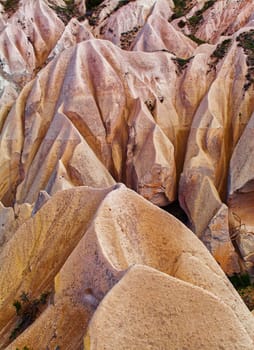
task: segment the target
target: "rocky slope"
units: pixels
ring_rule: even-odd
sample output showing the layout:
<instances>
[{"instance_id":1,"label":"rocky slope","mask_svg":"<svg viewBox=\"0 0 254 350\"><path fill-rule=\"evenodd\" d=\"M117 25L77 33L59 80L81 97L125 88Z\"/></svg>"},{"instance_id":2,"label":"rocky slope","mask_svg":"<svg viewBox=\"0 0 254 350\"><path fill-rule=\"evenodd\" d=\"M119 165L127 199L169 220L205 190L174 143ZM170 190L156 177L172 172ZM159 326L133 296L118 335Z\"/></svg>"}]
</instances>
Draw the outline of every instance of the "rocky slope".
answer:
<instances>
[{"instance_id":1,"label":"rocky slope","mask_svg":"<svg viewBox=\"0 0 254 350\"><path fill-rule=\"evenodd\" d=\"M209 250L227 275L246 271L254 278L254 144L253 140L254 114L254 2L246 0L189 1L153 0L120 1L116 0L90 1L2 0L0 4L0 236L0 349L6 349L142 349L167 348L178 349L219 349L222 343L225 349L253 349L254 319L208 251ZM193 315L193 323L187 325L187 314Z\"/></svg>"}]
</instances>

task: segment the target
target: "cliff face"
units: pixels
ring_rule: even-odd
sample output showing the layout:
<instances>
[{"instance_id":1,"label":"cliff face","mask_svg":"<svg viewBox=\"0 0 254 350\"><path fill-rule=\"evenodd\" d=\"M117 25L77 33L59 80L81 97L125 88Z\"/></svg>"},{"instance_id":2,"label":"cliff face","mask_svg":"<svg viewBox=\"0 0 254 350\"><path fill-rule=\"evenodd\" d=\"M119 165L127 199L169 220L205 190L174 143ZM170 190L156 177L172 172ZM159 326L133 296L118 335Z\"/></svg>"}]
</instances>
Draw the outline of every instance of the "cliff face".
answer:
<instances>
[{"instance_id":1,"label":"cliff face","mask_svg":"<svg viewBox=\"0 0 254 350\"><path fill-rule=\"evenodd\" d=\"M163 348L172 341L172 349L183 349L189 337L184 324L186 317L182 311L172 318L175 329L170 331L172 312L183 307L188 314L195 314L197 337L193 337L188 349L211 349L211 340L217 349L223 336L226 349L253 349L254 320L220 269L198 238L202 241L228 275L246 270L253 276L254 252L254 134L254 2L246 0L183 1L149 0L124 1L108 0L103 2L83 1L9 0L1 1L0 26L0 281L0 347L11 349L27 347L34 349L81 349L85 335L85 349L148 349L149 334L154 333L149 348ZM158 207L165 207L175 215L180 205L186 216L185 225ZM160 315L151 326L149 310L143 314L143 307ZM47 291L51 292L44 306L39 297ZM24 293L28 293L30 300L19 300ZM134 306L127 323L125 314L129 315L130 304ZM212 330L213 339L204 331L207 327ZM88 323L98 305L97 310L87 331ZM225 327L224 336L217 330ZM201 301L197 309L195 299ZM16 299L16 313L12 305ZM134 331L133 324L140 325ZM187 300L190 293L194 299Z\"/></svg>"}]
</instances>

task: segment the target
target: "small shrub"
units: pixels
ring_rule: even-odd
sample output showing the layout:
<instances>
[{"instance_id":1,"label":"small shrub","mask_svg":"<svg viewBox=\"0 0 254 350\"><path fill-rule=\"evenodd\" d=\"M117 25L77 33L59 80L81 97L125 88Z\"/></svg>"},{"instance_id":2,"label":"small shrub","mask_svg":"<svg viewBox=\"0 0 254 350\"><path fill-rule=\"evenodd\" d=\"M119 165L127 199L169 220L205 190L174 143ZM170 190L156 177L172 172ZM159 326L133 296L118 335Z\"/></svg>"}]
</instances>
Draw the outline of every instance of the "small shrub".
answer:
<instances>
[{"instance_id":1,"label":"small shrub","mask_svg":"<svg viewBox=\"0 0 254 350\"><path fill-rule=\"evenodd\" d=\"M174 13L170 19L168 20L170 21L177 18L181 17L187 14L189 10L193 7L194 2L193 1L183 0L173 0L174 2ZM217 1L215 0L207 0L202 9L197 11L191 18L190 20L190 24L196 26L202 19L203 18L202 14Z\"/></svg>"},{"instance_id":2,"label":"small shrub","mask_svg":"<svg viewBox=\"0 0 254 350\"><path fill-rule=\"evenodd\" d=\"M134 28L129 31L121 33L120 40L120 44L122 49L127 50L128 50L138 34L139 31L141 27L139 26L135 26Z\"/></svg>"},{"instance_id":3,"label":"small shrub","mask_svg":"<svg viewBox=\"0 0 254 350\"><path fill-rule=\"evenodd\" d=\"M178 23L179 28L184 28L186 24L186 22L182 20L181 19Z\"/></svg>"},{"instance_id":4,"label":"small shrub","mask_svg":"<svg viewBox=\"0 0 254 350\"><path fill-rule=\"evenodd\" d=\"M211 62L209 65L211 70L216 68L216 66L221 59L225 56L229 49L231 45L232 41L231 39L227 39L222 42L223 43L218 44L211 56Z\"/></svg>"},{"instance_id":5,"label":"small shrub","mask_svg":"<svg viewBox=\"0 0 254 350\"><path fill-rule=\"evenodd\" d=\"M237 38L236 40L238 41L238 46L242 47L247 57L246 59L246 63L248 67L248 71L246 75L246 80L247 80L244 86L244 90L247 91L249 88L254 82L254 31L253 29L249 31L241 33Z\"/></svg>"},{"instance_id":6,"label":"small shrub","mask_svg":"<svg viewBox=\"0 0 254 350\"><path fill-rule=\"evenodd\" d=\"M177 18L184 16L188 11L190 7L190 1L188 4L188 1L184 0L174 0L174 13L169 20L170 21Z\"/></svg>"},{"instance_id":7,"label":"small shrub","mask_svg":"<svg viewBox=\"0 0 254 350\"><path fill-rule=\"evenodd\" d=\"M53 10L57 13L58 17L66 24L70 21L70 19L74 17L78 17L79 15L76 5L74 0L64 0L65 4L65 6L59 6L57 5L51 6Z\"/></svg>"},{"instance_id":8,"label":"small shrub","mask_svg":"<svg viewBox=\"0 0 254 350\"><path fill-rule=\"evenodd\" d=\"M250 311L254 310L254 286L252 285L248 274L233 274L235 275L229 277L229 279L235 288Z\"/></svg>"},{"instance_id":9,"label":"small shrub","mask_svg":"<svg viewBox=\"0 0 254 350\"><path fill-rule=\"evenodd\" d=\"M198 11L194 14L196 15L194 15L188 19L189 24L194 27L195 27L203 21L203 17L202 13L199 12L201 11Z\"/></svg>"},{"instance_id":10,"label":"small shrub","mask_svg":"<svg viewBox=\"0 0 254 350\"><path fill-rule=\"evenodd\" d=\"M211 57L218 59L222 59L225 55L227 53L232 41L231 39L226 39L216 47L215 51L212 53Z\"/></svg>"},{"instance_id":11,"label":"small shrub","mask_svg":"<svg viewBox=\"0 0 254 350\"><path fill-rule=\"evenodd\" d=\"M190 17L188 21L190 26L194 27L194 28L198 26L203 20L203 13L209 8L217 1L215 0L209 0L204 4L203 8L195 12L195 14L191 17Z\"/></svg>"},{"instance_id":12,"label":"small shrub","mask_svg":"<svg viewBox=\"0 0 254 350\"><path fill-rule=\"evenodd\" d=\"M236 289L246 288L247 287L251 285L250 278L248 274L235 274L229 277L228 277L230 281Z\"/></svg>"},{"instance_id":13,"label":"small shrub","mask_svg":"<svg viewBox=\"0 0 254 350\"><path fill-rule=\"evenodd\" d=\"M20 295L20 300L16 300L12 303L15 308L18 319L15 327L11 333L10 337L10 340L13 340L20 334L30 325L34 322L39 312L40 312L43 304L44 306L50 294L50 292L46 292L42 293L39 299L30 300L28 294L24 292ZM25 350L29 350L27 349L22 349Z\"/></svg>"},{"instance_id":14,"label":"small shrub","mask_svg":"<svg viewBox=\"0 0 254 350\"><path fill-rule=\"evenodd\" d=\"M176 58L172 58L172 59L175 63L176 64L178 69L177 70L177 71L179 74L182 73L182 72L187 66L190 61L193 57L187 58L189 59L185 59L177 57Z\"/></svg>"},{"instance_id":15,"label":"small shrub","mask_svg":"<svg viewBox=\"0 0 254 350\"><path fill-rule=\"evenodd\" d=\"M94 8L99 5L104 1L102 0L87 0L86 3L86 8L89 10Z\"/></svg>"},{"instance_id":16,"label":"small shrub","mask_svg":"<svg viewBox=\"0 0 254 350\"><path fill-rule=\"evenodd\" d=\"M237 290L239 294L250 311L254 310L254 287L252 286L246 286L248 287L240 288Z\"/></svg>"},{"instance_id":17,"label":"small shrub","mask_svg":"<svg viewBox=\"0 0 254 350\"><path fill-rule=\"evenodd\" d=\"M5 11L7 11L7 12L11 10L15 10L14 11L18 8L19 0L1 0L0 2L3 6Z\"/></svg>"},{"instance_id":18,"label":"small shrub","mask_svg":"<svg viewBox=\"0 0 254 350\"><path fill-rule=\"evenodd\" d=\"M191 40L195 42L199 45L206 43L206 42L200 39L194 35L193 34L189 34L188 36Z\"/></svg>"},{"instance_id":19,"label":"small shrub","mask_svg":"<svg viewBox=\"0 0 254 350\"><path fill-rule=\"evenodd\" d=\"M8 18L9 17L14 13L16 12L19 6L19 0L0 0L0 4L4 5L3 6L4 11L8 14Z\"/></svg>"},{"instance_id":20,"label":"small shrub","mask_svg":"<svg viewBox=\"0 0 254 350\"><path fill-rule=\"evenodd\" d=\"M129 3L129 0L120 0L114 10L114 12L121 8L123 6Z\"/></svg>"},{"instance_id":21,"label":"small shrub","mask_svg":"<svg viewBox=\"0 0 254 350\"><path fill-rule=\"evenodd\" d=\"M14 306L16 310L16 314L19 315L20 312L22 307L20 302L17 300L15 302L14 300L13 306Z\"/></svg>"},{"instance_id":22,"label":"small shrub","mask_svg":"<svg viewBox=\"0 0 254 350\"><path fill-rule=\"evenodd\" d=\"M208 2L207 0L202 9L202 12L204 12L209 8L214 5L215 2L216 4L216 0L209 0Z\"/></svg>"}]
</instances>

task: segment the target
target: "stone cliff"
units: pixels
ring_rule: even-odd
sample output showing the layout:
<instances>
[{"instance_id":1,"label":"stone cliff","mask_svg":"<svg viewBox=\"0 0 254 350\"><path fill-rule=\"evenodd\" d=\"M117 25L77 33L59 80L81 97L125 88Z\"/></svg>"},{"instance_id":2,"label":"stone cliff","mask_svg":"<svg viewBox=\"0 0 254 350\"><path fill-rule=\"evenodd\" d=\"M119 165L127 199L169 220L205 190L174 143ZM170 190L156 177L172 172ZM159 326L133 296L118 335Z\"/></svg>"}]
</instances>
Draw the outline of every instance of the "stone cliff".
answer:
<instances>
[{"instance_id":1,"label":"stone cliff","mask_svg":"<svg viewBox=\"0 0 254 350\"><path fill-rule=\"evenodd\" d=\"M254 319L225 276L246 272L254 279L254 17L254 3L248 0L174 1L169 0L103 1L65 0L1 0L0 8L0 349L20 350L63 349L254 349Z\"/></svg>"}]
</instances>

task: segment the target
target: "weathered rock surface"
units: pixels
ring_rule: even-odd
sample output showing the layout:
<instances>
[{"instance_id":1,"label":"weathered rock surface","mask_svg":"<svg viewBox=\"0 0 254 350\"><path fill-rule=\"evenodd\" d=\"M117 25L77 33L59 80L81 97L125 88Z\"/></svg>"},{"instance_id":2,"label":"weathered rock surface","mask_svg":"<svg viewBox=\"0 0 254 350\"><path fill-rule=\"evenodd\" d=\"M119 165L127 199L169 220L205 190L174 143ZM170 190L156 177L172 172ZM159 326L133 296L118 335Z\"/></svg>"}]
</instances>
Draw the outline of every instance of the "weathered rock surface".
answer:
<instances>
[{"instance_id":1,"label":"weathered rock surface","mask_svg":"<svg viewBox=\"0 0 254 350\"><path fill-rule=\"evenodd\" d=\"M169 348L173 350L184 349L219 349L222 345L226 349L253 349L253 342L237 319L232 311L221 301L210 293L206 292L202 289L168 276L148 267L137 265L129 269L120 281L105 297L96 311L89 325L88 332L84 344L84 349L119 349L123 350ZM190 323L190 315L194 321Z\"/></svg>"},{"instance_id":2,"label":"weathered rock surface","mask_svg":"<svg viewBox=\"0 0 254 350\"><path fill-rule=\"evenodd\" d=\"M249 0L186 1L178 2L169 0L129 1L106 0L94 8L91 1L37 0L20 0L0 3L0 299L0 349L81 349L90 319L94 313L85 342L87 349L116 348L164 348L173 341L172 349L196 348L218 349L223 338L225 349L253 349L253 318L206 249L210 251L225 272L230 275L247 270L254 279L254 134L254 2ZM29 322L24 322L16 335L9 338L23 316L16 315L13 303L23 292L29 294L30 306L46 291L50 291L50 297L44 306L40 304ZM193 233L174 218L155 206L168 208L173 214L179 203L188 218L186 223ZM184 343L187 338L186 313L194 315L192 345ZM171 311L177 314L172 319L174 330L168 328ZM199 304L186 298L180 299L181 294L201 300ZM164 325L155 327L150 319L160 322L162 317ZM138 193L116 184L121 182ZM204 331L204 327L211 329L211 336ZM123 331L116 331L120 321ZM136 335L129 344L130 333ZM120 295L124 295L123 302L119 305ZM205 309L214 306L211 314ZM221 329L228 322L231 328ZM143 301L141 289L147 297ZM184 309L182 314L173 310ZM126 324L127 312L131 316ZM108 315L108 308L115 310Z\"/></svg>"},{"instance_id":3,"label":"weathered rock surface","mask_svg":"<svg viewBox=\"0 0 254 350\"><path fill-rule=\"evenodd\" d=\"M122 185L105 190L97 190L84 187L80 187L59 192L47 201L30 220L23 224L6 246L1 256L1 284L2 288L1 303L1 346L8 342L8 337L15 326L16 316L11 300L18 300L22 291L29 291L31 301L45 291L51 290L52 296L46 309L39 315L34 323L11 343L8 349L16 349L27 344L31 347L55 349L57 346L65 348L80 348L90 319L99 303L109 291L119 287L117 283L124 283L126 271L133 265L140 264L156 269L155 276L160 275L167 280L169 275L173 277L168 281L175 281L171 287L183 304L189 292L192 297L195 290L199 301L199 314L207 306L201 307L202 301L206 304L207 295L212 298L211 303L215 301L231 321L230 326L237 337L244 333L246 346L251 346L253 340L254 319L215 261L195 235L176 219L150 203ZM158 301L172 303L175 293L171 295L172 300L163 295L163 284L157 282L155 277L154 285L158 288ZM214 330L206 340L201 337L198 332L195 344L207 344L222 336ZM172 336L180 337L176 349L184 345L184 334L173 331ZM134 277L132 290L135 295L140 286ZM178 292L181 287L187 286L186 297ZM148 306L147 313L153 318L153 313ZM163 346L165 340L163 338L157 342ZM143 275L151 268L144 267ZM218 317L219 322L225 322L224 318ZM138 298L144 298L144 294L140 293ZM178 300L173 308L178 309ZM163 332L169 332L166 325ZM197 313L197 322L201 320ZM137 297L133 302L139 303ZM196 304L195 299L191 304Z\"/></svg>"},{"instance_id":4,"label":"weathered rock surface","mask_svg":"<svg viewBox=\"0 0 254 350\"><path fill-rule=\"evenodd\" d=\"M0 319L1 337L1 347L8 342L11 330L15 328L15 310L12 304L14 300L18 300L23 291L29 292L31 298L35 298L45 291L52 290L54 279L56 275L72 251L85 233L100 202L109 190L98 190L85 187L77 187L79 188L60 192L47 201L33 217L20 226L13 237L7 243L1 253L1 271L0 275L1 283L1 306Z\"/></svg>"},{"instance_id":5,"label":"weathered rock surface","mask_svg":"<svg viewBox=\"0 0 254 350\"><path fill-rule=\"evenodd\" d=\"M16 12L9 18L0 34L0 55L2 76L22 86L34 76L35 71L41 67L45 62L51 50L56 42L59 38L64 28L63 24L52 9L42 0L35 1L33 0L22 1Z\"/></svg>"}]
</instances>

